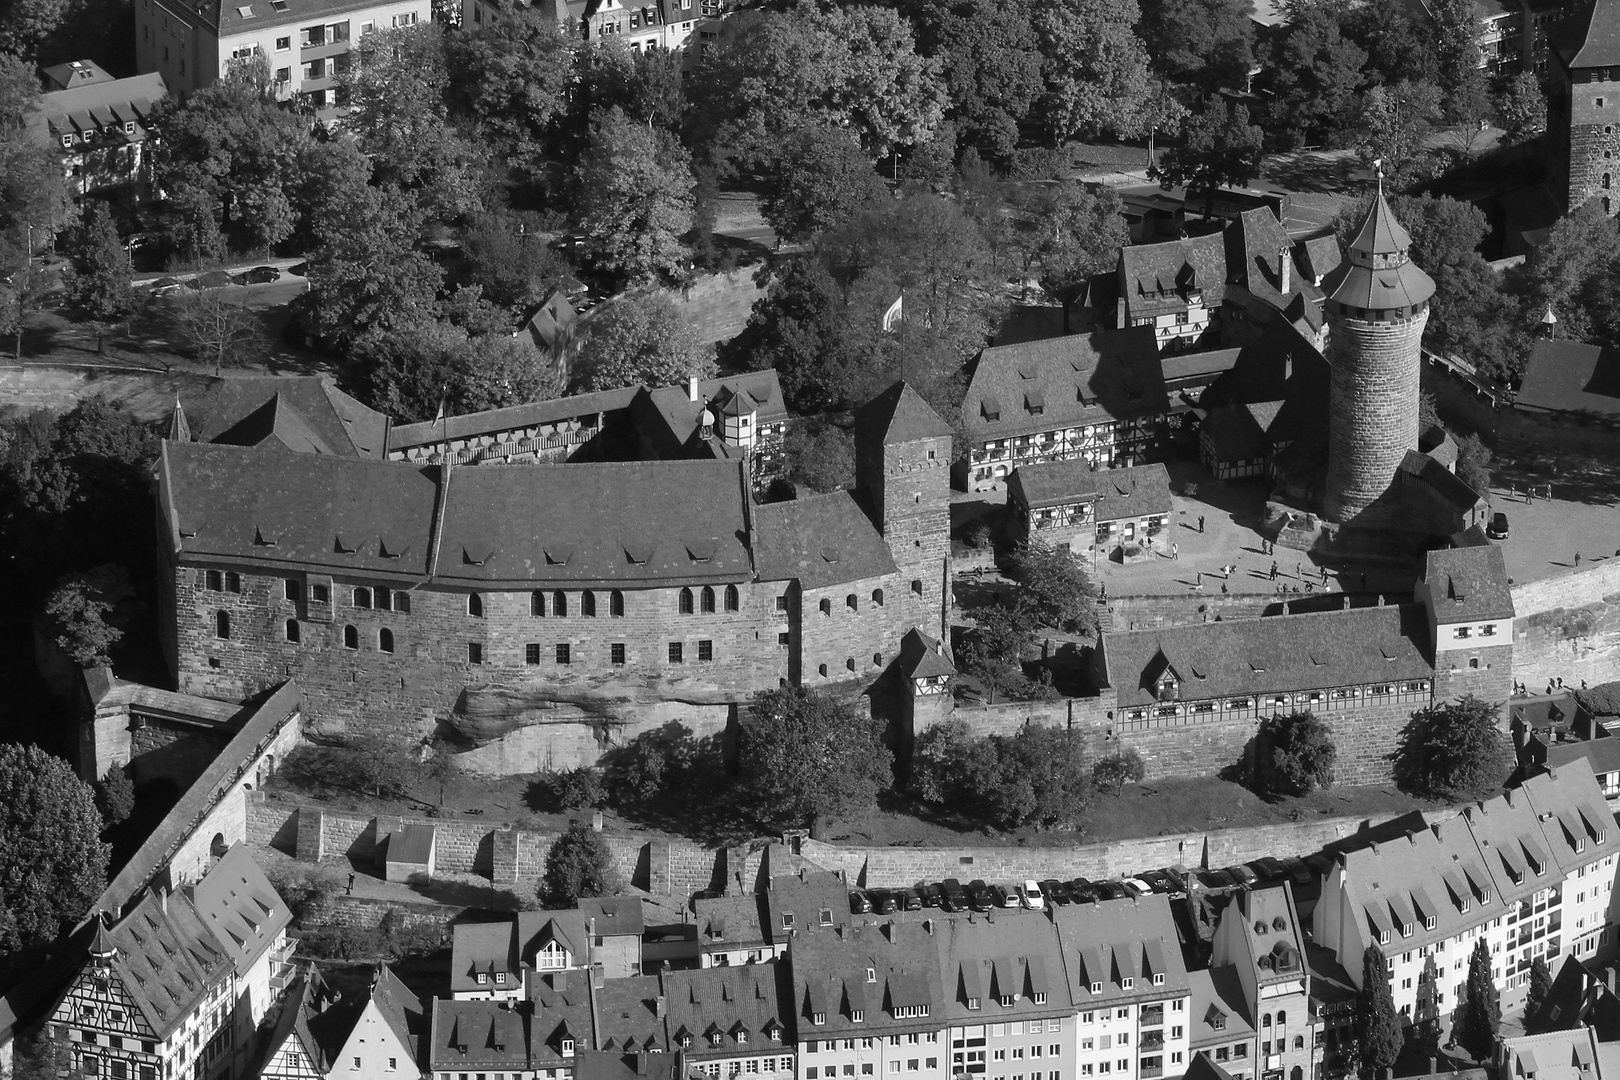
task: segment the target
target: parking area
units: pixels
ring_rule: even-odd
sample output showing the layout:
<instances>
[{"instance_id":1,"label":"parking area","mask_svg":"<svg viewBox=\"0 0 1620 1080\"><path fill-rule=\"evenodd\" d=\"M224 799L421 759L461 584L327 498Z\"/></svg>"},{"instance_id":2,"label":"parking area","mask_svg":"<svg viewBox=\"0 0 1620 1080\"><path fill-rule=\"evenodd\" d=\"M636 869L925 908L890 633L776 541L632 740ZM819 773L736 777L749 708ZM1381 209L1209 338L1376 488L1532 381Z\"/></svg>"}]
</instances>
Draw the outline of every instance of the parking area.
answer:
<instances>
[{"instance_id":1,"label":"parking area","mask_svg":"<svg viewBox=\"0 0 1620 1080\"><path fill-rule=\"evenodd\" d=\"M1620 508L1609 502L1560 497L1560 492L1572 490L1557 481L1551 482L1552 498L1545 497L1546 488L1538 482L1535 496L1518 484L1492 487L1492 510L1507 515L1509 536L1499 541L1510 577L1516 582L1526 582L1557 576L1620 556Z\"/></svg>"}]
</instances>

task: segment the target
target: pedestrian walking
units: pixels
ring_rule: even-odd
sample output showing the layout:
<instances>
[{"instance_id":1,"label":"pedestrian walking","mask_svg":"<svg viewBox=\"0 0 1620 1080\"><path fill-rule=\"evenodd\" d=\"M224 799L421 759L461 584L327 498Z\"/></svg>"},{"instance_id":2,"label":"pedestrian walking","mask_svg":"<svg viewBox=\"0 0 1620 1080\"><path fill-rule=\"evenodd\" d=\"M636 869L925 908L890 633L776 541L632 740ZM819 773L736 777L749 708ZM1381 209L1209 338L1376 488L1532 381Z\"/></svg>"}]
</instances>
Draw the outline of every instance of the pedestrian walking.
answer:
<instances>
[{"instance_id":1,"label":"pedestrian walking","mask_svg":"<svg viewBox=\"0 0 1620 1080\"><path fill-rule=\"evenodd\" d=\"M1516 484L1510 484L1510 499L1517 499Z\"/></svg>"},{"instance_id":2,"label":"pedestrian walking","mask_svg":"<svg viewBox=\"0 0 1620 1080\"><path fill-rule=\"evenodd\" d=\"M1574 555L1574 565L1577 569L1581 565L1582 559L1581 554L1577 551Z\"/></svg>"},{"instance_id":3,"label":"pedestrian walking","mask_svg":"<svg viewBox=\"0 0 1620 1080\"><path fill-rule=\"evenodd\" d=\"M356 874L352 871L348 876L348 880L346 890L346 894L352 895L354 886L356 882Z\"/></svg>"},{"instance_id":4,"label":"pedestrian walking","mask_svg":"<svg viewBox=\"0 0 1620 1080\"><path fill-rule=\"evenodd\" d=\"M1315 583L1307 581L1305 584L1304 589L1306 593L1314 593Z\"/></svg>"},{"instance_id":5,"label":"pedestrian walking","mask_svg":"<svg viewBox=\"0 0 1620 1080\"><path fill-rule=\"evenodd\" d=\"M1321 580L1323 584L1327 583L1329 579L1328 569L1324 566L1321 570Z\"/></svg>"},{"instance_id":6,"label":"pedestrian walking","mask_svg":"<svg viewBox=\"0 0 1620 1080\"><path fill-rule=\"evenodd\" d=\"M1279 573L1278 563L1274 560L1271 565L1269 573L1270 580L1274 582L1277 580Z\"/></svg>"},{"instance_id":7,"label":"pedestrian walking","mask_svg":"<svg viewBox=\"0 0 1620 1080\"><path fill-rule=\"evenodd\" d=\"M1171 546L1172 554L1172 560L1179 560L1179 545L1173 541Z\"/></svg>"},{"instance_id":8,"label":"pedestrian walking","mask_svg":"<svg viewBox=\"0 0 1620 1080\"><path fill-rule=\"evenodd\" d=\"M1221 591L1223 595L1229 595L1229 588L1226 582L1224 580L1221 587Z\"/></svg>"},{"instance_id":9,"label":"pedestrian walking","mask_svg":"<svg viewBox=\"0 0 1620 1080\"><path fill-rule=\"evenodd\" d=\"M1558 677L1556 680L1557 686L1560 690L1564 688L1564 681L1562 677Z\"/></svg>"},{"instance_id":10,"label":"pedestrian walking","mask_svg":"<svg viewBox=\"0 0 1620 1080\"><path fill-rule=\"evenodd\" d=\"M1198 519L1198 530L1200 534L1203 534L1205 530L1205 515L1200 515Z\"/></svg>"},{"instance_id":11,"label":"pedestrian walking","mask_svg":"<svg viewBox=\"0 0 1620 1080\"><path fill-rule=\"evenodd\" d=\"M1302 580L1303 578L1302 561L1296 563L1296 577Z\"/></svg>"}]
</instances>

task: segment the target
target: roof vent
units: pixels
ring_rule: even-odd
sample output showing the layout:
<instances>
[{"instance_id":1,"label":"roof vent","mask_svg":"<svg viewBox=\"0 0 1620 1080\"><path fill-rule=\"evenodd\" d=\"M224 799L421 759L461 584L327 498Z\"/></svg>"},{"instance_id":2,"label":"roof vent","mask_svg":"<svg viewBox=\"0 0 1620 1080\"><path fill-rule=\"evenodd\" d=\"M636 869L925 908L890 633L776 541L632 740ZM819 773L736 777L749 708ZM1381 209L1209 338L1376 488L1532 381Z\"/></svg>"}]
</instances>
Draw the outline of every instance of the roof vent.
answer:
<instances>
[{"instance_id":1,"label":"roof vent","mask_svg":"<svg viewBox=\"0 0 1620 1080\"><path fill-rule=\"evenodd\" d=\"M347 543L341 535L334 536L334 552L339 553L350 554L357 552L357 547L352 541Z\"/></svg>"},{"instance_id":2,"label":"roof vent","mask_svg":"<svg viewBox=\"0 0 1620 1080\"><path fill-rule=\"evenodd\" d=\"M650 559L655 545L651 542L642 540L624 542L622 546L628 560L633 564L641 565L647 563Z\"/></svg>"},{"instance_id":3,"label":"roof vent","mask_svg":"<svg viewBox=\"0 0 1620 1080\"><path fill-rule=\"evenodd\" d=\"M256 546L265 546L272 547L276 546L277 541L274 535L267 536L262 528L256 526L254 542Z\"/></svg>"},{"instance_id":4,"label":"roof vent","mask_svg":"<svg viewBox=\"0 0 1620 1080\"><path fill-rule=\"evenodd\" d=\"M492 559L495 549L485 546L481 546L474 548L463 547L463 557L465 565L482 566Z\"/></svg>"},{"instance_id":5,"label":"roof vent","mask_svg":"<svg viewBox=\"0 0 1620 1080\"><path fill-rule=\"evenodd\" d=\"M544 554L546 561L549 565L566 565L574 553L572 545L559 545L545 545Z\"/></svg>"},{"instance_id":6,"label":"roof vent","mask_svg":"<svg viewBox=\"0 0 1620 1080\"><path fill-rule=\"evenodd\" d=\"M711 539L688 541L685 546L692 561L702 563L710 561L713 557L717 548L716 542Z\"/></svg>"},{"instance_id":7,"label":"roof vent","mask_svg":"<svg viewBox=\"0 0 1620 1080\"><path fill-rule=\"evenodd\" d=\"M822 557L826 562L835 563L840 560L840 550L835 546L828 546L822 547L821 552Z\"/></svg>"}]
</instances>

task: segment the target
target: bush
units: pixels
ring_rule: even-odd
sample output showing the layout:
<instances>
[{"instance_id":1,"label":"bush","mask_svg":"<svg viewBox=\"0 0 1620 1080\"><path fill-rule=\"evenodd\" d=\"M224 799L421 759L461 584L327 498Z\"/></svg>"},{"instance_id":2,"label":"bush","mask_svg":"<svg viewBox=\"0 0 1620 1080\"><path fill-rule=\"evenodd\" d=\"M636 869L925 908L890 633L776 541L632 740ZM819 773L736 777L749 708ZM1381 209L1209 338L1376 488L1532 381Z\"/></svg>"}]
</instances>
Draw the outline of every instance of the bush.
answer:
<instances>
[{"instance_id":1,"label":"bush","mask_svg":"<svg viewBox=\"0 0 1620 1080\"><path fill-rule=\"evenodd\" d=\"M1399 736L1396 750L1391 756L1396 782L1402 790L1425 797L1456 801L1473 798L1500 784L1511 769L1511 756L1497 720L1502 707L1468 695L1460 700L1416 711Z\"/></svg>"},{"instance_id":2,"label":"bush","mask_svg":"<svg viewBox=\"0 0 1620 1080\"><path fill-rule=\"evenodd\" d=\"M612 806L630 806L647 802L661 795L683 791L694 787L704 778L721 782L712 766L719 765L719 748L709 740L697 741L689 728L677 721L670 721L655 730L644 732L624 745L610 750L603 758L603 782Z\"/></svg>"},{"instance_id":3,"label":"bush","mask_svg":"<svg viewBox=\"0 0 1620 1080\"><path fill-rule=\"evenodd\" d=\"M1597 717L1620 716L1620 682L1608 682L1586 689L1576 690L1574 694L1577 703L1588 712Z\"/></svg>"},{"instance_id":4,"label":"bush","mask_svg":"<svg viewBox=\"0 0 1620 1080\"><path fill-rule=\"evenodd\" d=\"M999 828L1076 828L1089 799L1090 787L1079 738L1067 729L1028 724L1012 736L974 737L964 721L952 721L930 728L917 738L913 756L911 791L925 801L988 820Z\"/></svg>"},{"instance_id":5,"label":"bush","mask_svg":"<svg viewBox=\"0 0 1620 1080\"><path fill-rule=\"evenodd\" d=\"M379 735L355 735L336 745L309 745L297 748L288 756L279 774L289 783L307 790L340 790L383 798L407 797L410 787L423 778L417 747L408 740Z\"/></svg>"},{"instance_id":6,"label":"bush","mask_svg":"<svg viewBox=\"0 0 1620 1080\"><path fill-rule=\"evenodd\" d=\"M1098 760L1092 768L1092 783L1099 788L1113 787L1117 796L1121 795L1124 783L1139 783L1145 778L1145 766L1139 753L1133 748L1124 748Z\"/></svg>"},{"instance_id":7,"label":"bush","mask_svg":"<svg viewBox=\"0 0 1620 1080\"><path fill-rule=\"evenodd\" d=\"M606 803L607 795L600 773L594 767L580 766L575 768L547 774L544 779L552 791L556 804L565 811L602 807Z\"/></svg>"},{"instance_id":8,"label":"bush","mask_svg":"<svg viewBox=\"0 0 1620 1080\"><path fill-rule=\"evenodd\" d=\"M576 822L554 841L546 856L544 873L539 890L540 901L551 907L572 907L579 897L609 896L618 892L621 886L611 852L602 836L585 825Z\"/></svg>"},{"instance_id":9,"label":"bush","mask_svg":"<svg viewBox=\"0 0 1620 1080\"><path fill-rule=\"evenodd\" d=\"M1273 795L1301 795L1333 786L1337 747L1326 724L1308 711L1287 716L1273 716L1263 720L1258 731L1257 780L1261 793Z\"/></svg>"},{"instance_id":10,"label":"bush","mask_svg":"<svg viewBox=\"0 0 1620 1080\"><path fill-rule=\"evenodd\" d=\"M95 797L97 808L106 826L110 828L125 821L133 811L135 804L135 787L121 766L113 765L95 786Z\"/></svg>"}]
</instances>

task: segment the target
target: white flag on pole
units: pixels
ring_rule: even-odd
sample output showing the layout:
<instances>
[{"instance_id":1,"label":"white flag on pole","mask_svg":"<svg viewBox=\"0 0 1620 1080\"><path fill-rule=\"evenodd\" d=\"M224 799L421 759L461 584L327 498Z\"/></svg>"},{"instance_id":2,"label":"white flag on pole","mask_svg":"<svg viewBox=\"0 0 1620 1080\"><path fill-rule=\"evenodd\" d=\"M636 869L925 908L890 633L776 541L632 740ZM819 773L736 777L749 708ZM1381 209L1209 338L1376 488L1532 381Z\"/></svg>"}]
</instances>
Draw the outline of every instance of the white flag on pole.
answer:
<instances>
[{"instance_id":1,"label":"white flag on pole","mask_svg":"<svg viewBox=\"0 0 1620 1080\"><path fill-rule=\"evenodd\" d=\"M895 301L886 312L882 321L882 328L884 332L891 332L894 328L895 324L901 321L903 317L903 294L895 300Z\"/></svg>"}]
</instances>

